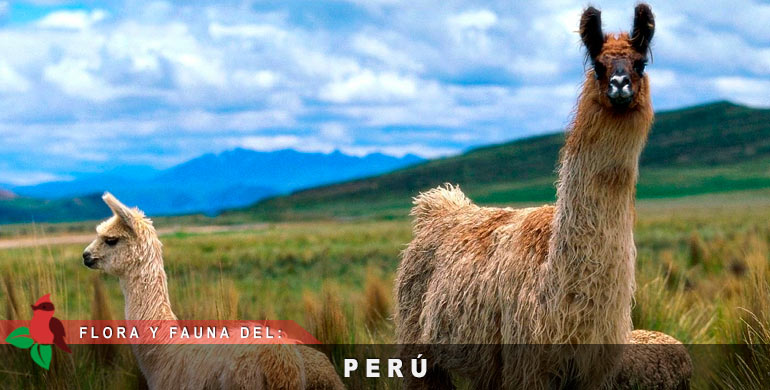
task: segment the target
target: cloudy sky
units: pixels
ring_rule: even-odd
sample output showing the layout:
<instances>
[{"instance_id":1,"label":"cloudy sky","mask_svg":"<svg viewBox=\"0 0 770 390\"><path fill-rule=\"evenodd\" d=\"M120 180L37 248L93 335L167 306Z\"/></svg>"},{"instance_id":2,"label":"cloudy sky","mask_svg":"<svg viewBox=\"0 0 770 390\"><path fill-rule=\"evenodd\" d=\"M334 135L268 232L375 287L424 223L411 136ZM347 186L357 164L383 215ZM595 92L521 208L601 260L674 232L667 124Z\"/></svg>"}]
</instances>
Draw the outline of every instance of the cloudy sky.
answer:
<instances>
[{"instance_id":1,"label":"cloudy sky","mask_svg":"<svg viewBox=\"0 0 770 390\"><path fill-rule=\"evenodd\" d=\"M337 149L359 155L377 151L394 155L409 153L432 157L456 153L474 146L562 129L568 120L584 70L577 26L584 1L482 1L422 0L270 1L88 2L38 0L26 2L0 1L0 183L23 184L59 179L126 166L166 167L205 153L241 147L262 150L289 148L327 152ZM770 3L744 0L712 2L681 0L651 3L658 20L653 47L654 61L649 68L656 109L670 109L723 98L757 107L770 107ZM593 1L603 12L605 32L630 28L634 1Z\"/></svg>"}]
</instances>

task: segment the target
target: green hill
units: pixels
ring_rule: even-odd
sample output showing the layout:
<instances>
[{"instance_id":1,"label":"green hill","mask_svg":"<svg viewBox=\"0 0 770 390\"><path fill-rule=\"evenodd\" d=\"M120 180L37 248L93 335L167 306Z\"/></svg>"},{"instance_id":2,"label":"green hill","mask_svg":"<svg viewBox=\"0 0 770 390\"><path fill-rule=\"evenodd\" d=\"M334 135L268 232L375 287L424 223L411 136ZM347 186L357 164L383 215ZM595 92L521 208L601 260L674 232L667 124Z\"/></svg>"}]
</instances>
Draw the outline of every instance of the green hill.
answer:
<instances>
[{"instance_id":1,"label":"green hill","mask_svg":"<svg viewBox=\"0 0 770 390\"><path fill-rule=\"evenodd\" d=\"M290 219L377 216L383 217L404 215L410 204L410 199L419 192L447 182L459 184L475 201L482 203L520 203L553 201L555 193L554 183L558 152L564 141L564 134L560 132L472 150L462 155L432 161L384 175L301 191L290 195L267 199L245 209L228 212L223 216L268 219ZM678 197L719 192L770 188L770 110L754 109L726 102L718 102L677 110L658 113L641 161L642 165L637 193L639 198Z\"/></svg>"}]
</instances>

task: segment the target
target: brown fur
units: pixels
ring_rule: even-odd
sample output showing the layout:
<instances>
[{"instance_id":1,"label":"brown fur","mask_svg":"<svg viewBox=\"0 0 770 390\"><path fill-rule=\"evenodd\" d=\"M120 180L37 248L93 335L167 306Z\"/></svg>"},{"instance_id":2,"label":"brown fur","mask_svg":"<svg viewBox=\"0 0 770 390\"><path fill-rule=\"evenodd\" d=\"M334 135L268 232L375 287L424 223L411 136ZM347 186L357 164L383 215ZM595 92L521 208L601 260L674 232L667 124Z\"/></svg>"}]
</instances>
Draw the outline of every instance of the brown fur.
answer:
<instances>
[{"instance_id":1,"label":"brown fur","mask_svg":"<svg viewBox=\"0 0 770 390\"><path fill-rule=\"evenodd\" d=\"M142 372L153 389L345 389L329 359L306 345L131 345ZM177 320L171 308L163 262L162 247L151 221L140 210L128 208L110 194L106 192L103 198L115 215L97 227L98 237L84 250L84 259L94 260L90 266L118 276L125 299L125 319L130 320Z\"/></svg>"},{"instance_id":2,"label":"brown fur","mask_svg":"<svg viewBox=\"0 0 770 390\"><path fill-rule=\"evenodd\" d=\"M630 343L634 345L623 355L613 388L625 390L642 389L677 390L688 389L693 369L692 362L687 350L679 341L668 335L658 332L642 330L634 330L631 335Z\"/></svg>"},{"instance_id":3,"label":"brown fur","mask_svg":"<svg viewBox=\"0 0 770 390\"><path fill-rule=\"evenodd\" d=\"M403 254L395 285L397 342L404 344L541 344L541 348L520 349L501 354L502 349L484 348L457 356L432 356L432 370L423 381L411 381L406 386L416 388L447 383L449 371L475 378L475 388L517 388L538 389L573 386L592 388L607 386L623 350L617 346L629 341L636 250L633 239L634 199L639 157L653 118L647 75L632 74L633 99L626 106L616 106L607 97L608 77L595 77L593 71L588 71L565 145L561 153L556 205L522 209L477 207L457 187L445 186L420 194L414 201L414 238ZM627 34L606 35L581 31L585 43L596 50L591 59L610 68L628 66L641 56ZM591 348L547 348L555 344L597 344ZM596 27L599 11L588 9L583 17ZM589 41L595 36L604 36L604 43Z\"/></svg>"},{"instance_id":4,"label":"brown fur","mask_svg":"<svg viewBox=\"0 0 770 390\"><path fill-rule=\"evenodd\" d=\"M535 264L539 265L546 261L549 247L549 243L552 233L553 218L555 211L555 207L551 206L544 206L536 209L524 218L520 228L522 232L521 239L524 244L521 248L522 253L520 255L523 257L531 256L535 260Z\"/></svg>"}]
</instances>

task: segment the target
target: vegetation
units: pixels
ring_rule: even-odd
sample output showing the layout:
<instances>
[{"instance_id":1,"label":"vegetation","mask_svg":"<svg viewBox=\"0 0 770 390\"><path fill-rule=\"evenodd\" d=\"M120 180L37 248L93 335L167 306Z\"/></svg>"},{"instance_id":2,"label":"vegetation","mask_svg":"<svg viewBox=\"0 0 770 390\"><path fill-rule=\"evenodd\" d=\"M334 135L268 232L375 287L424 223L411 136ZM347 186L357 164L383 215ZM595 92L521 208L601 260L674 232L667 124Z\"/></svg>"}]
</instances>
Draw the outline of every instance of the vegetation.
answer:
<instances>
[{"instance_id":1,"label":"vegetation","mask_svg":"<svg viewBox=\"0 0 770 390\"><path fill-rule=\"evenodd\" d=\"M392 305L392 278L402 249L411 237L409 221L401 219L390 221L361 220L271 224L254 230L201 234L175 233L162 236L172 304L181 319L294 319L329 346L322 347L334 360L341 373L341 357L362 352L351 344L392 343L394 329L389 315ZM694 387L763 388L770 378L770 352L765 344L770 343L770 221L770 191L758 191L639 202L636 235L638 249L637 288L633 317L635 328L663 331L687 343L695 362ZM51 293L59 319L122 318L123 300L117 280L82 267L83 243L0 250L0 303L0 319L29 319L32 313L28 305L45 293ZM128 346L74 346L73 356L55 352L50 373L36 367L25 351L2 345L0 357L0 382L13 389L46 386L53 389L74 386L82 388L135 388L143 383ZM395 381L368 381L354 377L349 384L396 388ZM27 227L41 235L48 234L37 227ZM160 220L161 228L170 221ZM743 344L740 348L727 344Z\"/></svg>"},{"instance_id":2,"label":"vegetation","mask_svg":"<svg viewBox=\"0 0 770 390\"><path fill-rule=\"evenodd\" d=\"M558 152L565 140L562 132L476 149L459 156L436 160L380 176L302 191L286 196L269 199L242 210L225 213L225 216L274 220L305 220L309 218L368 217L403 217L409 207L409 200L419 192L447 182L460 185L467 194L479 201L493 203L516 202L551 202L555 195L554 184ZM641 174L638 189L638 198L677 197L728 191L770 188L770 172L767 168L770 156L770 110L759 110L723 102L672 111L658 113L641 161Z\"/></svg>"}]
</instances>

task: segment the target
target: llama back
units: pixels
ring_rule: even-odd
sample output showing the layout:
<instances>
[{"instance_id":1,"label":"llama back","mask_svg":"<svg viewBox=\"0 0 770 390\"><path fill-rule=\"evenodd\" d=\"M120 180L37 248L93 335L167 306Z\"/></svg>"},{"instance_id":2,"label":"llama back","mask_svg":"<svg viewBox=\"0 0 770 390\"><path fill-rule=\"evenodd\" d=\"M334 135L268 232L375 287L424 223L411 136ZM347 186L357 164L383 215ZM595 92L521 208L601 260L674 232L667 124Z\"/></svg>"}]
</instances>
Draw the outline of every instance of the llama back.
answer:
<instances>
[{"instance_id":1,"label":"llama back","mask_svg":"<svg viewBox=\"0 0 770 390\"><path fill-rule=\"evenodd\" d=\"M415 199L414 216L414 238L403 254L397 275L396 286L397 310L396 314L397 334L400 343L442 343L473 342L465 335L462 327L453 327L458 333L449 335L442 331L444 320L452 322L447 316L446 308L456 308L458 313L471 314L470 308L482 308L488 313L475 313L483 318L500 318L499 277L503 274L533 271L532 251L525 242L529 238L540 250L547 249L547 236L542 243L539 231L549 236L553 207L521 209L477 207L457 187L446 185L421 194ZM491 333L497 333L501 323L479 323ZM535 215L541 215L542 223L530 223ZM482 343L503 341L486 339ZM528 233L521 229L532 229Z\"/></svg>"},{"instance_id":2,"label":"llama back","mask_svg":"<svg viewBox=\"0 0 770 390\"><path fill-rule=\"evenodd\" d=\"M422 193L415 197L413 202L414 206L411 211L410 215L414 217L415 230L423 226L427 223L434 223L436 219L469 207L475 207L472 203L461 190L459 186L452 185L447 183L443 185Z\"/></svg>"},{"instance_id":3,"label":"llama back","mask_svg":"<svg viewBox=\"0 0 770 390\"><path fill-rule=\"evenodd\" d=\"M422 308L422 300L435 268L435 252L440 243L440 239L453 225L459 211L478 209L462 192L459 187L449 184L441 186L419 194L414 200L414 206L411 211L413 218L413 230L414 238L402 254L402 260L397 271L395 286L396 306L395 310L397 341L402 344L417 343L419 338L418 322Z\"/></svg>"}]
</instances>

